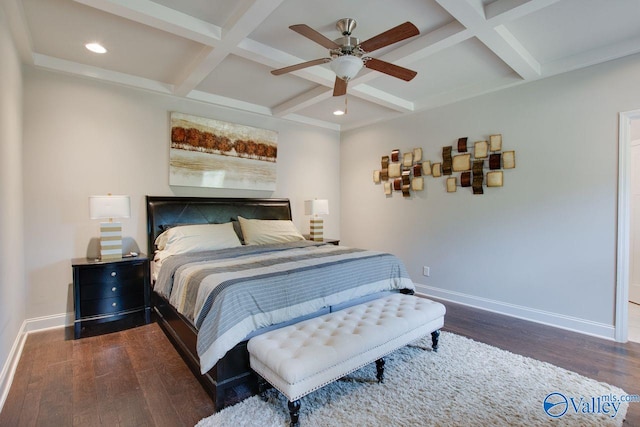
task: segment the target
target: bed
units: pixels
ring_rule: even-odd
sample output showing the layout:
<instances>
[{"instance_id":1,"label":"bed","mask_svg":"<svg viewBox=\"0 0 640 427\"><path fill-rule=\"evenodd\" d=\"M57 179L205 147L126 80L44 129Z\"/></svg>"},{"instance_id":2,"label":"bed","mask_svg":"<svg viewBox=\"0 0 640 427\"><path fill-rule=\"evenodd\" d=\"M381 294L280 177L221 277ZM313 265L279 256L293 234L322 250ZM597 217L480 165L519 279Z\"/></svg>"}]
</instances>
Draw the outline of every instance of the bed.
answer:
<instances>
[{"instance_id":1,"label":"bed","mask_svg":"<svg viewBox=\"0 0 640 427\"><path fill-rule=\"evenodd\" d=\"M257 380L249 368L247 341L252 336L303 320L396 292L413 293L413 285L401 262L389 254L306 241L293 226L289 199L210 198L147 196L148 253L152 256L152 302L157 321L212 399L217 411L257 392Z\"/></svg>"}]
</instances>

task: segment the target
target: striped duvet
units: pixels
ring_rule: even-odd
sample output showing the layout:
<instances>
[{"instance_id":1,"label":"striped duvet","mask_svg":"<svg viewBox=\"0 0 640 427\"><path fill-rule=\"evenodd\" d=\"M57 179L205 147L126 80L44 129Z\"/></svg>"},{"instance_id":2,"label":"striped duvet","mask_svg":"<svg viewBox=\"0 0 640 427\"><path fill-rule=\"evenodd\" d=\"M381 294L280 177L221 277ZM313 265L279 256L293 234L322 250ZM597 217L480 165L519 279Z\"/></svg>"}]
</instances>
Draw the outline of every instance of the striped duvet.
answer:
<instances>
[{"instance_id":1,"label":"striped duvet","mask_svg":"<svg viewBox=\"0 0 640 427\"><path fill-rule=\"evenodd\" d=\"M313 313L323 308L382 291L415 288L402 262L390 254L305 241L281 244L249 246L213 251L171 256L163 262L154 290L166 298L183 315L192 321L198 330L197 348L202 373L207 372L229 350L255 330Z\"/></svg>"}]
</instances>

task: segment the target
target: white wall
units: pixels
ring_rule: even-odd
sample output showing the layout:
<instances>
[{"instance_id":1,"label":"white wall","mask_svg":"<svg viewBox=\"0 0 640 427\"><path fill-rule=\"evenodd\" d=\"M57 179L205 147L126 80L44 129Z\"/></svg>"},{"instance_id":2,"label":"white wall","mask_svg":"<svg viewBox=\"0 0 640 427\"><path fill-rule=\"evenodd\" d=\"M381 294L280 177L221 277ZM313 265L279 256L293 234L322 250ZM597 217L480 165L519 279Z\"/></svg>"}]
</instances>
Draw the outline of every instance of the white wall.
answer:
<instances>
[{"instance_id":1,"label":"white wall","mask_svg":"<svg viewBox=\"0 0 640 427\"><path fill-rule=\"evenodd\" d=\"M283 197L291 199L294 221L303 232L308 232L308 218L304 216L304 200L316 197L329 198L333 214L326 218L327 235L339 237L340 188L339 183L339 134L278 119L259 116L211 106L201 103L31 68L25 70L24 156L25 242L28 298L27 318L59 314L73 311L70 258L85 256L90 239L98 235L99 224L88 217L88 196L94 194L129 194L132 202L132 218L123 220L123 235L133 237L143 251L146 247L145 195L181 195L239 197ZM169 127L169 111L176 111L279 131L277 191L268 192L172 187L168 185Z\"/></svg>"},{"instance_id":2,"label":"white wall","mask_svg":"<svg viewBox=\"0 0 640 427\"><path fill-rule=\"evenodd\" d=\"M347 245L368 247L394 252L404 259L412 279L434 295L591 333L613 336L615 298L618 112L640 108L640 55L569 73L342 134L342 241ZM380 157L397 147L402 151L422 146L427 159L441 162L441 147L454 144L459 137L469 137L470 141L485 139L494 132L503 134L503 149L516 151L517 169L504 171L504 188L485 189L485 195L472 195L470 189L459 188L457 193L446 194L444 178L427 178L425 191L405 201L397 192L390 198L384 197L381 186L372 183L372 171L380 166ZM431 266L431 277L422 276L422 266Z\"/></svg>"},{"instance_id":3,"label":"white wall","mask_svg":"<svg viewBox=\"0 0 640 427\"><path fill-rule=\"evenodd\" d=\"M10 34L3 9L0 6L0 161L0 364L4 367L25 317L25 288L24 271L22 175L22 97L23 85L19 59ZM1 379L6 379L3 372Z\"/></svg>"}]
</instances>

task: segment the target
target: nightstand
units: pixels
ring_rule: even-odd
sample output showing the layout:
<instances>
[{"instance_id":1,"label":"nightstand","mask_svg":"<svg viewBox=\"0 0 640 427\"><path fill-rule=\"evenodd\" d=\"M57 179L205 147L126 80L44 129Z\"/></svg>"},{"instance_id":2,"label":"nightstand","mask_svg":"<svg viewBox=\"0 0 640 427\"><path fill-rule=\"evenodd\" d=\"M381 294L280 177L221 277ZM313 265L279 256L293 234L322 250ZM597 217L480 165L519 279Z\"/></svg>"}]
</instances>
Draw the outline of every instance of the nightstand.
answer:
<instances>
[{"instance_id":1,"label":"nightstand","mask_svg":"<svg viewBox=\"0 0 640 427\"><path fill-rule=\"evenodd\" d=\"M150 304L149 259L143 254L135 257L104 261L82 258L72 259L75 311L74 335L76 339L81 337L86 327L119 320L126 320L135 321L134 317L138 319L143 319L145 324L150 322ZM104 329L117 329L119 323L124 322L117 322Z\"/></svg>"}]
</instances>

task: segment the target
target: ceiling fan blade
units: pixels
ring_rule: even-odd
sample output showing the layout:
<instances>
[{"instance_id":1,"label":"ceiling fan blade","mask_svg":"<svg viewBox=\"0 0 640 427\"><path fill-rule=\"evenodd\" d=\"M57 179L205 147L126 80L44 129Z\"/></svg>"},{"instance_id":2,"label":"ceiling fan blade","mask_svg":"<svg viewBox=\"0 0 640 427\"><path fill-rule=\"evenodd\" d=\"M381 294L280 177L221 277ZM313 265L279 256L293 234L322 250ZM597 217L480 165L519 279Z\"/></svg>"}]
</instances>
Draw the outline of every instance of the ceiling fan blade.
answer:
<instances>
[{"instance_id":1,"label":"ceiling fan blade","mask_svg":"<svg viewBox=\"0 0 640 427\"><path fill-rule=\"evenodd\" d=\"M358 46L365 52L371 52L381 48L408 38L418 35L419 31L417 27L410 22L406 22L395 27L369 39L363 42Z\"/></svg>"},{"instance_id":2,"label":"ceiling fan blade","mask_svg":"<svg viewBox=\"0 0 640 427\"><path fill-rule=\"evenodd\" d=\"M341 47L337 43L329 39L320 33L305 24L297 24L289 27L290 29L315 42L323 46L328 49L338 49Z\"/></svg>"},{"instance_id":3,"label":"ceiling fan blade","mask_svg":"<svg viewBox=\"0 0 640 427\"><path fill-rule=\"evenodd\" d=\"M373 58L369 58L365 63L365 67L369 68L403 80L408 81L412 80L417 74L417 72L385 61Z\"/></svg>"},{"instance_id":4,"label":"ceiling fan blade","mask_svg":"<svg viewBox=\"0 0 640 427\"><path fill-rule=\"evenodd\" d=\"M347 90L347 81L344 80L338 77L336 77L334 88L333 96L341 96L346 94Z\"/></svg>"},{"instance_id":5,"label":"ceiling fan blade","mask_svg":"<svg viewBox=\"0 0 640 427\"><path fill-rule=\"evenodd\" d=\"M314 60L285 67L270 71L274 75L279 75L287 73L301 69L329 62L332 60L329 58L322 58Z\"/></svg>"}]
</instances>

